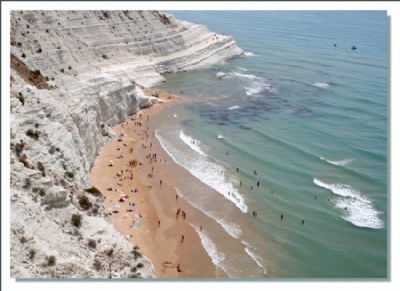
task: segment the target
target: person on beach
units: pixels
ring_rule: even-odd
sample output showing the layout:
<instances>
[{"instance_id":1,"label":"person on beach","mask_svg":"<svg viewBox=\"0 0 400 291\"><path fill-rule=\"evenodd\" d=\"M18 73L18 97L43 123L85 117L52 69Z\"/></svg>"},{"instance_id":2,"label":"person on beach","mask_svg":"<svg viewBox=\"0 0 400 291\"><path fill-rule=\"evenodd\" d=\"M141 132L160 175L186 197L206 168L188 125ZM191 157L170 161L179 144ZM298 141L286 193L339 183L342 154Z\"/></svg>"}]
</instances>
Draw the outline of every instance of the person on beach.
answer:
<instances>
[{"instance_id":1,"label":"person on beach","mask_svg":"<svg viewBox=\"0 0 400 291\"><path fill-rule=\"evenodd\" d=\"M177 193L176 195L176 201L177 201L179 196L178 195Z\"/></svg>"},{"instance_id":2,"label":"person on beach","mask_svg":"<svg viewBox=\"0 0 400 291\"><path fill-rule=\"evenodd\" d=\"M240 188L242 185L242 181L240 181Z\"/></svg>"},{"instance_id":3,"label":"person on beach","mask_svg":"<svg viewBox=\"0 0 400 291\"><path fill-rule=\"evenodd\" d=\"M283 216L284 218L283 214L281 214L280 219L283 220Z\"/></svg>"},{"instance_id":4,"label":"person on beach","mask_svg":"<svg viewBox=\"0 0 400 291\"><path fill-rule=\"evenodd\" d=\"M182 272L181 267L180 269L180 264L179 264L176 266L177 272Z\"/></svg>"},{"instance_id":5,"label":"person on beach","mask_svg":"<svg viewBox=\"0 0 400 291\"><path fill-rule=\"evenodd\" d=\"M160 188L162 184L162 180L160 180Z\"/></svg>"},{"instance_id":6,"label":"person on beach","mask_svg":"<svg viewBox=\"0 0 400 291\"><path fill-rule=\"evenodd\" d=\"M257 181L257 187L259 187L260 183L261 182Z\"/></svg>"},{"instance_id":7,"label":"person on beach","mask_svg":"<svg viewBox=\"0 0 400 291\"><path fill-rule=\"evenodd\" d=\"M160 227L160 220L158 220L158 227Z\"/></svg>"},{"instance_id":8,"label":"person on beach","mask_svg":"<svg viewBox=\"0 0 400 291\"><path fill-rule=\"evenodd\" d=\"M186 214L185 211L182 211L182 217L185 221L186 218Z\"/></svg>"},{"instance_id":9,"label":"person on beach","mask_svg":"<svg viewBox=\"0 0 400 291\"><path fill-rule=\"evenodd\" d=\"M184 235L182 235L181 238L181 243L185 242L184 241Z\"/></svg>"},{"instance_id":10,"label":"person on beach","mask_svg":"<svg viewBox=\"0 0 400 291\"><path fill-rule=\"evenodd\" d=\"M202 231L202 225L200 225L200 231Z\"/></svg>"},{"instance_id":11,"label":"person on beach","mask_svg":"<svg viewBox=\"0 0 400 291\"><path fill-rule=\"evenodd\" d=\"M176 213L176 218L178 218L181 211L181 210L179 207Z\"/></svg>"}]
</instances>

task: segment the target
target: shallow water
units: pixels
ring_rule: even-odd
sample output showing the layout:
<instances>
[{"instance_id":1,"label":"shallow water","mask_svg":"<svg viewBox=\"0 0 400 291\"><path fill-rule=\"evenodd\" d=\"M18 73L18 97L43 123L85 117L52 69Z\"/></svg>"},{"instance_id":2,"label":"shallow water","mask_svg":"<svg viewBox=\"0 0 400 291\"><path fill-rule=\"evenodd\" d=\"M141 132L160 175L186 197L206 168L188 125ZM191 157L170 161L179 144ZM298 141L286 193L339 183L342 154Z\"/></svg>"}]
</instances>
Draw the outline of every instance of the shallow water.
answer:
<instances>
[{"instance_id":1,"label":"shallow water","mask_svg":"<svg viewBox=\"0 0 400 291\"><path fill-rule=\"evenodd\" d=\"M215 221L214 231L226 233L203 233L202 241L217 264L233 277L247 277L336 278L383 278L387 276L387 130L388 20L385 12L361 11L342 12L258 11L174 11L177 17L194 22L205 24L213 31L231 34L246 52L244 56L210 69L194 72L171 74L160 88L178 94L182 90L186 96L192 96L192 102L178 105L166 111L157 131L157 137L172 158L192 175L192 180L177 186L180 195ZM214 77L219 70L225 72L227 76L218 80ZM243 273L242 264L250 267ZM252 217L252 211L257 211L257 218ZM236 258L232 251L241 252ZM227 242L238 245L229 247Z\"/></svg>"}]
</instances>

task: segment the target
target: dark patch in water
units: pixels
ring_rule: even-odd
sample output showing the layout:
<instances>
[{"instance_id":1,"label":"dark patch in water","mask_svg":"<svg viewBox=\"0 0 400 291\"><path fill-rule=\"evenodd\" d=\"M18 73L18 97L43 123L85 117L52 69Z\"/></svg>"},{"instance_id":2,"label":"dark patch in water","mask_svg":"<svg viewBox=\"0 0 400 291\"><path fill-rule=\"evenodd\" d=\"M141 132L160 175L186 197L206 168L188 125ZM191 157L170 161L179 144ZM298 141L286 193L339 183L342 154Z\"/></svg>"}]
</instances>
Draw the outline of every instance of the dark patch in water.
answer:
<instances>
[{"instance_id":1,"label":"dark patch in water","mask_svg":"<svg viewBox=\"0 0 400 291\"><path fill-rule=\"evenodd\" d=\"M308 108L304 107L299 107L301 108L296 109L293 113L297 115L307 115L313 112Z\"/></svg>"},{"instance_id":2,"label":"dark patch in water","mask_svg":"<svg viewBox=\"0 0 400 291\"><path fill-rule=\"evenodd\" d=\"M198 112L209 124L225 125L230 124L240 126L249 122L255 122L267 119L273 114L288 114L302 119L307 118L315 118L319 116L314 112L314 108L325 106L325 102L321 101L321 95L322 94L327 94L327 90L321 90L322 93L317 95L315 92L315 87L311 87L297 84L294 86L285 86L280 88L279 92L272 92L265 90L253 96L247 96L243 90L230 90L230 94L229 98L213 99L212 103L192 104L187 106L188 109ZM229 110L231 106L239 106L240 108ZM268 79L259 73L257 73L257 76L261 75L262 79ZM213 96L223 95L221 91ZM225 94L228 92L222 92Z\"/></svg>"},{"instance_id":3,"label":"dark patch in water","mask_svg":"<svg viewBox=\"0 0 400 291\"><path fill-rule=\"evenodd\" d=\"M183 126L187 127L191 127L194 123L194 120L192 119L187 119L182 121Z\"/></svg>"},{"instance_id":4,"label":"dark patch in water","mask_svg":"<svg viewBox=\"0 0 400 291\"><path fill-rule=\"evenodd\" d=\"M238 127L238 129L247 130L251 130L251 128L243 125L238 125L237 129Z\"/></svg>"},{"instance_id":5,"label":"dark patch in water","mask_svg":"<svg viewBox=\"0 0 400 291\"><path fill-rule=\"evenodd\" d=\"M314 118L318 116L317 114L316 114L310 109L307 107L304 106L297 108L291 112L291 114L303 119L306 118Z\"/></svg>"}]
</instances>

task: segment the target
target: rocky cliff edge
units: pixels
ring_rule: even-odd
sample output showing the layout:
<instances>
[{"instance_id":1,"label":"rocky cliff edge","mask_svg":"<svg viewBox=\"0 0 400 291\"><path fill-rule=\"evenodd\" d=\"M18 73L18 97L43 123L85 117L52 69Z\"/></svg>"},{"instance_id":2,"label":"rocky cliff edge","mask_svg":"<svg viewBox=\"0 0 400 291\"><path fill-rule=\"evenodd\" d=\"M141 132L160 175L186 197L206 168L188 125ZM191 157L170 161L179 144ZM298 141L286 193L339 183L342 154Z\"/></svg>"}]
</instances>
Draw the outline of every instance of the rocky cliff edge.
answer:
<instances>
[{"instance_id":1,"label":"rocky cliff edge","mask_svg":"<svg viewBox=\"0 0 400 291\"><path fill-rule=\"evenodd\" d=\"M138 258L133 246L115 230L102 204L103 195L90 186L89 173L100 147L114 134L111 127L159 100L145 95L142 90L164 80L163 73L197 69L217 64L243 53L230 36L214 34L204 26L181 21L157 11L12 11L10 39L11 52L10 101L11 126L10 133L11 171L10 175L11 225L11 277L24 278L46 278L50 277L73 278L123 278L154 277L153 266L145 257Z\"/></svg>"}]
</instances>

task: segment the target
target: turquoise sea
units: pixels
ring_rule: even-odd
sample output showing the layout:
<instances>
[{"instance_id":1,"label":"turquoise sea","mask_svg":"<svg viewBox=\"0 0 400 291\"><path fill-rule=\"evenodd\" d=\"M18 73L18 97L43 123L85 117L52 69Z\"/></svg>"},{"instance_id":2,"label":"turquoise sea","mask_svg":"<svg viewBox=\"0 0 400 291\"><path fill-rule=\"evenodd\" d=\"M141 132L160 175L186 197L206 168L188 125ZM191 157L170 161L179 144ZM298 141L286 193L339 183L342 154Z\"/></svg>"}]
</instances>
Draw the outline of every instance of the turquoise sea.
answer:
<instances>
[{"instance_id":1,"label":"turquoise sea","mask_svg":"<svg viewBox=\"0 0 400 291\"><path fill-rule=\"evenodd\" d=\"M385 11L166 11L181 19L208 26L211 31L231 34L246 54L216 67L199 71L170 74L160 88L173 93L189 96L190 102L178 105L162 113L167 121L159 124L156 135L162 145L173 159L190 173L193 179L176 186L179 194L216 223L205 228L200 234L204 246L218 268L232 277L325 278L388 278L388 231L389 227L388 158L388 18ZM226 77L215 79L216 72L224 72Z\"/></svg>"}]
</instances>

